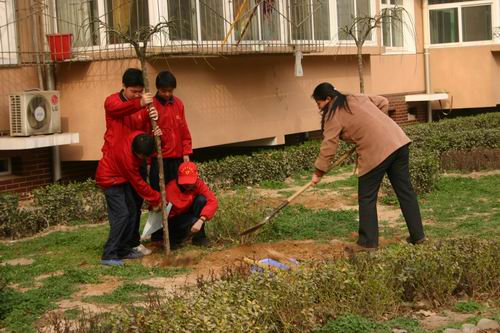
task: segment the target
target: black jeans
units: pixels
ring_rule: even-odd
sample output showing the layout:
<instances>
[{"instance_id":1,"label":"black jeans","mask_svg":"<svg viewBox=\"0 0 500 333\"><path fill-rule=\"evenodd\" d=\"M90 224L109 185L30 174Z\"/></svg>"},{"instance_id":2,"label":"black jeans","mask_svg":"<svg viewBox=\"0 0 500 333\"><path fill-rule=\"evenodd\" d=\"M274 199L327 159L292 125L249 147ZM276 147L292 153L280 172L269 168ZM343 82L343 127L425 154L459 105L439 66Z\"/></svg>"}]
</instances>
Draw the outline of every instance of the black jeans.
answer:
<instances>
[{"instance_id":1,"label":"black jeans","mask_svg":"<svg viewBox=\"0 0 500 333\"><path fill-rule=\"evenodd\" d=\"M169 183L168 182L177 178L178 169L183 160L182 158L164 158L163 161L164 172L165 184ZM152 188L160 192L159 180L159 176L158 161L155 157L151 163L149 174L149 182Z\"/></svg>"},{"instance_id":2,"label":"black jeans","mask_svg":"<svg viewBox=\"0 0 500 333\"><path fill-rule=\"evenodd\" d=\"M191 233L191 228L201 216L201 212L207 201L205 197L199 194L194 200L190 210L186 213L169 219L168 222L170 244L171 248L182 243ZM198 233L194 234L192 239L193 243L199 242L206 237L203 223L202 229ZM161 229L152 234L151 239L153 241L159 241L163 240L163 229Z\"/></svg>"},{"instance_id":3,"label":"black jeans","mask_svg":"<svg viewBox=\"0 0 500 333\"><path fill-rule=\"evenodd\" d=\"M128 254L131 250L131 248L137 246L136 239L139 235L138 228L140 205L142 201L133 188L129 183L125 183L105 189L105 198L107 203L108 213L108 218L110 225L110 229L108 238L105 244L102 258L103 260L118 259Z\"/></svg>"},{"instance_id":4,"label":"black jeans","mask_svg":"<svg viewBox=\"0 0 500 333\"><path fill-rule=\"evenodd\" d=\"M417 241L425 238L417 197L411 184L409 172L409 144L398 149L388 157L379 165L368 173L360 177L358 183L359 219L359 235L358 244L367 247L377 247L379 234L378 229L377 207L376 207L378 192L383 178L386 173L397 196L412 241Z\"/></svg>"}]
</instances>

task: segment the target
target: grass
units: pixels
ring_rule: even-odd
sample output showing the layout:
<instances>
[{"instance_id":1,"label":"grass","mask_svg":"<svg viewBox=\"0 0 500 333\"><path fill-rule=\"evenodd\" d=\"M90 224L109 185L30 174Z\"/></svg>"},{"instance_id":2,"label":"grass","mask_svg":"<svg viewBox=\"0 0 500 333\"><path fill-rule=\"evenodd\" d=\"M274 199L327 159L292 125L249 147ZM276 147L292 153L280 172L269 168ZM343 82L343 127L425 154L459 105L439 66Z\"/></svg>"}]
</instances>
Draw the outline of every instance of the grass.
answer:
<instances>
[{"instance_id":1,"label":"grass","mask_svg":"<svg viewBox=\"0 0 500 333\"><path fill-rule=\"evenodd\" d=\"M383 322L379 322L356 315L347 314L338 317L337 319L328 321L323 327L314 331L316 333L366 333L370 332L373 333L390 333L394 328L403 329L412 333L423 333L428 332L421 328L418 321L412 318L403 317L399 317Z\"/></svg>"},{"instance_id":2,"label":"grass","mask_svg":"<svg viewBox=\"0 0 500 333\"><path fill-rule=\"evenodd\" d=\"M16 284L20 287L31 288L25 292L21 292L12 288L7 288L1 293L0 317L3 325L13 332L34 332L32 324L44 313L57 307L56 303L60 300L69 298L72 294L78 290L78 285L99 283L104 276L116 276L127 282L131 282L145 277L170 276L186 271L178 268L150 268L142 266L139 262L128 261L125 267L104 267L100 265L100 258L103 245L107 236L108 226L80 228L76 231L66 232L55 232L42 237L14 243L10 245L0 244L0 251L3 260L18 258L28 258L33 260L33 264L22 266L2 266L2 275L11 284ZM38 281L34 278L38 276L57 272L62 275L54 276ZM128 290L121 290L123 299ZM146 290L139 289L132 292L141 292Z\"/></svg>"},{"instance_id":3,"label":"grass","mask_svg":"<svg viewBox=\"0 0 500 333\"><path fill-rule=\"evenodd\" d=\"M130 304L134 302L146 300L148 294L154 292L157 288L142 284L130 283L125 283L125 284L115 289L110 293L98 296L92 296L84 297L82 301L94 303L115 304Z\"/></svg>"},{"instance_id":4,"label":"grass","mask_svg":"<svg viewBox=\"0 0 500 333\"><path fill-rule=\"evenodd\" d=\"M470 178L452 177L442 177L437 184L438 190L424 196L420 201L422 214L425 219L432 219L434 224L427 226L428 233L436 237L447 237L451 235L455 236L470 235L487 238L492 238L500 236L500 201L497 200L500 198L500 175L494 175L474 179Z\"/></svg>"},{"instance_id":5,"label":"grass","mask_svg":"<svg viewBox=\"0 0 500 333\"><path fill-rule=\"evenodd\" d=\"M458 312L465 313L471 313L476 312L481 310L485 307L484 306L474 301L459 301L461 302L457 302L454 306L454 310Z\"/></svg>"},{"instance_id":6,"label":"grass","mask_svg":"<svg viewBox=\"0 0 500 333\"><path fill-rule=\"evenodd\" d=\"M356 231L358 227L357 217L358 213L354 210L349 210L333 211L324 209L318 210L314 210L306 208L300 205L294 205L286 208L275 219L258 237L260 241L271 241L288 239L295 240L312 239L321 240L325 240L333 238L347 238L351 232Z\"/></svg>"}]
</instances>

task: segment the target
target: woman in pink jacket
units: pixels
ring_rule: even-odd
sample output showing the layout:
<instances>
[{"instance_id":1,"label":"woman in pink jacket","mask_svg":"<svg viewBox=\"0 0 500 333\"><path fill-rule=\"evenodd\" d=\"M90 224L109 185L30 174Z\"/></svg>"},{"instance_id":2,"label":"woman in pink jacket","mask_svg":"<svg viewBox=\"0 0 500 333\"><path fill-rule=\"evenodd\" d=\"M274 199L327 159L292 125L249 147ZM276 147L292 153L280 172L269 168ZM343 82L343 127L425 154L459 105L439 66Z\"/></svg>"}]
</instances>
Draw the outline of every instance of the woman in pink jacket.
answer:
<instances>
[{"instance_id":1,"label":"woman in pink jacket","mask_svg":"<svg viewBox=\"0 0 500 333\"><path fill-rule=\"evenodd\" d=\"M411 141L399 126L388 115L388 100L383 96L345 95L336 90L332 84L324 82L318 85L314 90L313 95L322 116L321 125L324 137L320 149L319 155L314 165L315 169L311 180L314 184L318 183L323 175L329 171L332 160L336 153L339 139L356 145L356 150L358 157L358 170L359 236L358 245L368 248L376 248L378 244L378 237L377 196L383 178L386 173L396 194L410 234L408 242L415 244L422 243L425 239L417 197L411 184L409 173L409 145Z\"/></svg>"}]
</instances>

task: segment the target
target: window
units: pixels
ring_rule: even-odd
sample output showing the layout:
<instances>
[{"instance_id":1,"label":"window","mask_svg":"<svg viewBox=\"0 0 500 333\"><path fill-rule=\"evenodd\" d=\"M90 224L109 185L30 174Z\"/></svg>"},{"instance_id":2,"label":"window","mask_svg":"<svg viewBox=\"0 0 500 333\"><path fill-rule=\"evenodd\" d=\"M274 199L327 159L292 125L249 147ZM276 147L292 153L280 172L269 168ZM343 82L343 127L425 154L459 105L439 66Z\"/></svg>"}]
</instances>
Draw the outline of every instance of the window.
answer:
<instances>
[{"instance_id":1,"label":"window","mask_svg":"<svg viewBox=\"0 0 500 333\"><path fill-rule=\"evenodd\" d=\"M280 9L278 0L265 0L261 1L257 0L233 0L233 19L235 23L234 29L235 33L235 40L266 40L264 41L280 40ZM243 30L244 32L242 37Z\"/></svg>"},{"instance_id":2,"label":"window","mask_svg":"<svg viewBox=\"0 0 500 333\"><path fill-rule=\"evenodd\" d=\"M431 44L439 44L465 42L490 41L493 37L493 15L492 11L493 3L491 0L487 1L483 0L472 0L464 4L463 1L439 0L429 0L429 15L430 37Z\"/></svg>"},{"instance_id":3,"label":"window","mask_svg":"<svg viewBox=\"0 0 500 333\"><path fill-rule=\"evenodd\" d=\"M135 36L135 34L140 33L142 28L149 26L148 0L106 0L107 22L112 28L118 32L131 36ZM119 38L117 34L111 32L108 34L109 44L117 44L125 42Z\"/></svg>"},{"instance_id":4,"label":"window","mask_svg":"<svg viewBox=\"0 0 500 333\"><path fill-rule=\"evenodd\" d=\"M14 4L13 0L6 0L4 1L0 1L0 65L8 65L17 64L18 62L17 46L15 22L15 17Z\"/></svg>"},{"instance_id":5,"label":"window","mask_svg":"<svg viewBox=\"0 0 500 333\"><path fill-rule=\"evenodd\" d=\"M382 29L383 45L387 47L403 47L403 29L404 19L403 4L404 6L403 0L382 0L382 13L384 16L382 22Z\"/></svg>"},{"instance_id":6,"label":"window","mask_svg":"<svg viewBox=\"0 0 500 333\"><path fill-rule=\"evenodd\" d=\"M11 162L10 158L0 158L0 176L5 175L10 175L11 173Z\"/></svg>"},{"instance_id":7,"label":"window","mask_svg":"<svg viewBox=\"0 0 500 333\"><path fill-rule=\"evenodd\" d=\"M458 26L458 8L453 8L449 9L430 10L431 44L459 42L458 33L459 35Z\"/></svg>"},{"instance_id":8,"label":"window","mask_svg":"<svg viewBox=\"0 0 500 333\"><path fill-rule=\"evenodd\" d=\"M97 17L97 8L98 4L96 0L81 1L77 0L56 0L57 25L59 33L71 33L73 36L73 45L77 47L90 46L99 44L98 31L98 26L90 23Z\"/></svg>"},{"instance_id":9,"label":"window","mask_svg":"<svg viewBox=\"0 0 500 333\"><path fill-rule=\"evenodd\" d=\"M197 40L197 25L196 4L196 0L168 0L168 21L173 23L172 27L169 30L169 34L170 40Z\"/></svg>"},{"instance_id":10,"label":"window","mask_svg":"<svg viewBox=\"0 0 500 333\"><path fill-rule=\"evenodd\" d=\"M200 15L201 37L202 41L220 41L224 39L224 5L223 0L199 0Z\"/></svg>"},{"instance_id":11,"label":"window","mask_svg":"<svg viewBox=\"0 0 500 333\"><path fill-rule=\"evenodd\" d=\"M353 38L345 32L350 27L351 27L355 18L368 17L372 16L371 11L370 0L337 0L337 12L338 32L338 36L339 40L350 40ZM359 24L359 26L355 27L355 33L357 37L363 32L365 32L368 27L363 24ZM370 32L367 38L369 41L372 37L372 33Z\"/></svg>"},{"instance_id":12,"label":"window","mask_svg":"<svg viewBox=\"0 0 500 333\"><path fill-rule=\"evenodd\" d=\"M492 21L491 4L486 6L482 6L462 7L462 22L463 42L471 41L492 40Z\"/></svg>"},{"instance_id":13,"label":"window","mask_svg":"<svg viewBox=\"0 0 500 333\"><path fill-rule=\"evenodd\" d=\"M330 40L330 19L329 0L290 0L290 11L289 15L291 28L291 36L293 40Z\"/></svg>"}]
</instances>

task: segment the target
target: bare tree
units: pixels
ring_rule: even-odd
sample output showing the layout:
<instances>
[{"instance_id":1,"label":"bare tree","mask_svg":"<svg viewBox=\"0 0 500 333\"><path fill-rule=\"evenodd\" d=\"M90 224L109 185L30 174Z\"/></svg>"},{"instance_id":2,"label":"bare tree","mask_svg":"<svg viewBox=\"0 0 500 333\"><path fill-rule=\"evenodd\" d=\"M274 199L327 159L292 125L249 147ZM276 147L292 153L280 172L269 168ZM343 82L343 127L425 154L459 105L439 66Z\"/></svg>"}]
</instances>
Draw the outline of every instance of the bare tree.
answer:
<instances>
[{"instance_id":1,"label":"bare tree","mask_svg":"<svg viewBox=\"0 0 500 333\"><path fill-rule=\"evenodd\" d=\"M399 22L403 26L411 29L412 35L414 35L413 28L406 25L403 18L404 14L408 14L404 8L397 6L384 9L373 16L365 15L354 16L350 24L339 28L339 33L348 36L353 39L357 48L357 60L360 90L361 94L365 92L363 53L363 47L366 41L371 39L371 35L373 31L380 29L383 23Z\"/></svg>"},{"instance_id":2,"label":"bare tree","mask_svg":"<svg viewBox=\"0 0 500 333\"><path fill-rule=\"evenodd\" d=\"M95 24L102 28L108 35L114 35L120 40L131 45L134 49L136 57L140 62L144 83L145 92L149 92L149 83L147 66L148 54L148 47L153 36L160 34L167 33L167 29L171 26L171 23L163 19L154 26L145 26L132 33L122 32L105 22L99 19L93 19L88 26L89 27ZM161 198L161 203L162 221L164 240L164 247L166 256L170 254L170 247L168 227L167 222L166 199L164 176L164 171L162 157L161 142L160 137L155 136L155 141L159 171L159 178ZM151 119L152 128L155 129L158 123L153 119ZM153 107L149 104L148 108Z\"/></svg>"}]
</instances>

